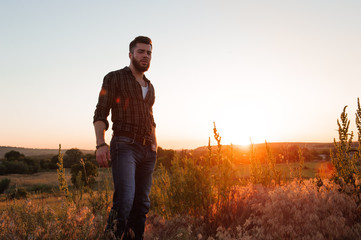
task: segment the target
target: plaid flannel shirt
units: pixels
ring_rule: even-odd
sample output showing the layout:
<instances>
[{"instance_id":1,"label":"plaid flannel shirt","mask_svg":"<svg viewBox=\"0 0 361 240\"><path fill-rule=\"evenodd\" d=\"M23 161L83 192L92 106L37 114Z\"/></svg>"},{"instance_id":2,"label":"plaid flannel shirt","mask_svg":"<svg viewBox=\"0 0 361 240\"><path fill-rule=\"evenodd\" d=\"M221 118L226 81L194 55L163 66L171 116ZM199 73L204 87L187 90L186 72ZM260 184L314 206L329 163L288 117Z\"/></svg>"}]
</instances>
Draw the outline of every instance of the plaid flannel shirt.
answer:
<instances>
[{"instance_id":1,"label":"plaid flannel shirt","mask_svg":"<svg viewBox=\"0 0 361 240\"><path fill-rule=\"evenodd\" d=\"M155 93L154 88L150 81L144 76L144 80L148 83L148 91L145 99L143 99L142 90L140 85L136 80L128 66L122 69L108 73L104 78L98 101L92 122L103 121L106 125L106 131L109 127L109 123L107 119L111 108L112 117L111 117L113 124L112 128L115 135L117 131L124 131L146 137L151 137L152 127L156 126L154 121L152 107L155 100Z\"/></svg>"}]
</instances>

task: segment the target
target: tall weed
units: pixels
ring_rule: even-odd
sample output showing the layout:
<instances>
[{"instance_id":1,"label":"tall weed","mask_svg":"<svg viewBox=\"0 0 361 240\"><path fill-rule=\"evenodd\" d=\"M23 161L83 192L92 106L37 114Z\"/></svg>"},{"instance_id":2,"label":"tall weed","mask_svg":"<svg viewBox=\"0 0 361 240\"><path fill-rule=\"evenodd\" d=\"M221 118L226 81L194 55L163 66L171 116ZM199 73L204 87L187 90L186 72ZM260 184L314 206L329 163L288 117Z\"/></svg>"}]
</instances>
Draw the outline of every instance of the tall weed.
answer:
<instances>
[{"instance_id":1,"label":"tall weed","mask_svg":"<svg viewBox=\"0 0 361 240\"><path fill-rule=\"evenodd\" d=\"M353 131L349 132L350 120L348 119L348 115L346 111L347 106L345 106L340 116L341 122L338 118L337 122L338 126L339 140L337 143L335 138L334 143L336 152L331 151L331 158L332 162L336 169L335 176L336 180L340 178L347 182L354 182L353 174L359 174L355 164L359 153L353 154L352 149Z\"/></svg>"},{"instance_id":2,"label":"tall weed","mask_svg":"<svg viewBox=\"0 0 361 240\"><path fill-rule=\"evenodd\" d=\"M278 184L282 183L281 182L281 171L277 170L276 169L276 160L274 156L273 155L272 151L267 142L265 142L266 152L266 157L263 165L260 160L256 157L254 145L251 140L250 151L250 181L255 184L262 184L268 186Z\"/></svg>"},{"instance_id":3,"label":"tall weed","mask_svg":"<svg viewBox=\"0 0 361 240\"><path fill-rule=\"evenodd\" d=\"M176 155L173 160L169 172L162 166L156 171L151 194L152 205L155 212L168 218L184 214L189 215L197 219L201 219L209 224L206 226L215 226L217 221L223 221L226 225L228 220L227 214L219 215L219 212L227 212L232 204L230 195L231 196L235 187L240 184L239 177L232 161L228 158L223 156L222 152L221 137L217 130L215 123L214 125L213 132L217 145L215 153L212 152L209 138L208 145L208 153L205 159L197 161L190 156L186 155L181 156Z\"/></svg>"}]
</instances>

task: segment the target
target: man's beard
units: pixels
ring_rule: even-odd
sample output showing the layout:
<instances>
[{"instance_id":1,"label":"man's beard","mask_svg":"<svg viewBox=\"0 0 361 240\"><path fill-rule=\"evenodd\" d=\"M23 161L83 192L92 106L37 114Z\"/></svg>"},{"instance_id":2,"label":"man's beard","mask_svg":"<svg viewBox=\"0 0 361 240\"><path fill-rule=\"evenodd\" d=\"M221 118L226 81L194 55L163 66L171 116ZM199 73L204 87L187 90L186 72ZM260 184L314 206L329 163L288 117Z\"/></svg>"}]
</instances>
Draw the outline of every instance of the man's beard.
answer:
<instances>
[{"instance_id":1,"label":"man's beard","mask_svg":"<svg viewBox=\"0 0 361 240\"><path fill-rule=\"evenodd\" d=\"M150 63L149 63L146 65L145 66L140 64L140 62L138 62L133 56L131 59L133 65L137 71L142 72L146 72L149 68L150 67Z\"/></svg>"}]
</instances>

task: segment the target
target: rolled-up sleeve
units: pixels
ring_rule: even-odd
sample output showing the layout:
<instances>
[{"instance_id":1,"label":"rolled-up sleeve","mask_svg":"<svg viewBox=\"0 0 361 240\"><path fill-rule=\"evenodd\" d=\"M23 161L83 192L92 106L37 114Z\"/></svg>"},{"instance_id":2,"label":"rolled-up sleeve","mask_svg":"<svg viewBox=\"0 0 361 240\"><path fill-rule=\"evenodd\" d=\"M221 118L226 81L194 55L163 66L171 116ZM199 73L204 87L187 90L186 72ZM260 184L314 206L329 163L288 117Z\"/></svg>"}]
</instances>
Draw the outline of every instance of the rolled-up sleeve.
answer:
<instances>
[{"instance_id":1,"label":"rolled-up sleeve","mask_svg":"<svg viewBox=\"0 0 361 240\"><path fill-rule=\"evenodd\" d=\"M104 77L102 86L101 90L99 94L98 103L97 102L95 113L94 111L93 123L97 121L102 121L104 122L106 126L106 131L109 127L109 123L107 119L114 97L113 90L112 92L113 87L111 86L112 84L112 74L110 73Z\"/></svg>"}]
</instances>

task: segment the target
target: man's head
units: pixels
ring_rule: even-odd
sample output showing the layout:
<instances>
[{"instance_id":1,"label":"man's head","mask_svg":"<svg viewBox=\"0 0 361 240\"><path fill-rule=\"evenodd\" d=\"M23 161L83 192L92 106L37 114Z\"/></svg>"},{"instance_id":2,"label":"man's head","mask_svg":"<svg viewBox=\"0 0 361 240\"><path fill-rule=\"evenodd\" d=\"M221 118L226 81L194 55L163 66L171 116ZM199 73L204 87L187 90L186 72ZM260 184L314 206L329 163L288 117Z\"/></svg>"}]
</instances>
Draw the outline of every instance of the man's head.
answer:
<instances>
[{"instance_id":1,"label":"man's head","mask_svg":"<svg viewBox=\"0 0 361 240\"><path fill-rule=\"evenodd\" d=\"M129 52L132 53L134 52L134 48L136 47L137 43L141 43L150 45L152 49L152 42L150 38L145 36L140 36L136 37L131 43L130 41L129 48Z\"/></svg>"},{"instance_id":2,"label":"man's head","mask_svg":"<svg viewBox=\"0 0 361 240\"><path fill-rule=\"evenodd\" d=\"M152 42L150 38L142 36L138 36L130 43L129 48L129 57L131 61L131 66L133 66L136 70L140 72L144 72L148 70L150 65L152 50Z\"/></svg>"}]
</instances>

